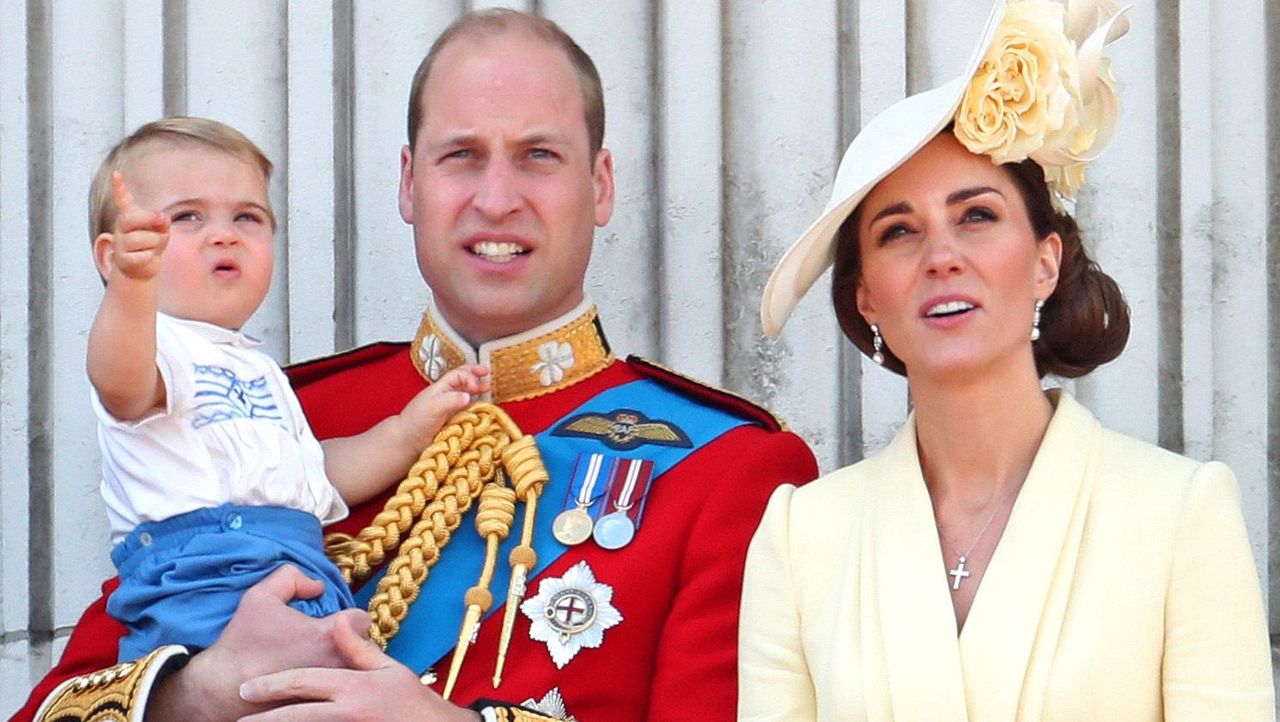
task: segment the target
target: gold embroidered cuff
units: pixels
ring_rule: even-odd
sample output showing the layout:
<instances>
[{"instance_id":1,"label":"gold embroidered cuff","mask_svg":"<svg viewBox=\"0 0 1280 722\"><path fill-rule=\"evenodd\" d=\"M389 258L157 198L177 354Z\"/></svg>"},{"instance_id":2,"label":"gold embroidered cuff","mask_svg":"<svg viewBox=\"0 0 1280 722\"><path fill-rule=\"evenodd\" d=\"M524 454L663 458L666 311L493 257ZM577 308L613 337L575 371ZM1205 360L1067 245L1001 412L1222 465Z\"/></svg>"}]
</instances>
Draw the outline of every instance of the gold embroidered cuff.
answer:
<instances>
[{"instance_id":1,"label":"gold embroidered cuff","mask_svg":"<svg viewBox=\"0 0 1280 722\"><path fill-rule=\"evenodd\" d=\"M169 645L157 649L137 661L119 664L94 673L73 678L62 683L45 699L35 717L36 722L142 722L146 704L153 686L162 672L187 656L187 651L183 646Z\"/></svg>"}]
</instances>

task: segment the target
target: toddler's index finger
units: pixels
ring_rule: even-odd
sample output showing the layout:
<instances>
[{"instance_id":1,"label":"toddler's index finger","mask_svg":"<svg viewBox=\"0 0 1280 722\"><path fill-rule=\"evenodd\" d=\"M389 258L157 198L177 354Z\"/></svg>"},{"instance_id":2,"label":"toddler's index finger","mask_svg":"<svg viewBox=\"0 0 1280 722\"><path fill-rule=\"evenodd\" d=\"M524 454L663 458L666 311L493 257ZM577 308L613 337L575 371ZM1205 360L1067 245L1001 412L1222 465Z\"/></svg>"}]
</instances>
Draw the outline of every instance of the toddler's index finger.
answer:
<instances>
[{"instance_id":1,"label":"toddler's index finger","mask_svg":"<svg viewBox=\"0 0 1280 722\"><path fill-rule=\"evenodd\" d=\"M143 209L137 203L120 171L112 171L112 193L116 211L116 232L125 232L145 230L163 234L169 232L170 220L162 213Z\"/></svg>"},{"instance_id":2,"label":"toddler's index finger","mask_svg":"<svg viewBox=\"0 0 1280 722\"><path fill-rule=\"evenodd\" d=\"M122 213L126 211L131 210L136 206L136 202L127 187L121 171L117 170L112 172L112 186L114 202L118 213Z\"/></svg>"},{"instance_id":3,"label":"toddler's index finger","mask_svg":"<svg viewBox=\"0 0 1280 722\"><path fill-rule=\"evenodd\" d=\"M487 378L488 370L485 366L473 364L456 368L448 372L438 383L442 383L445 388L473 393L479 393L487 390Z\"/></svg>"}]
</instances>

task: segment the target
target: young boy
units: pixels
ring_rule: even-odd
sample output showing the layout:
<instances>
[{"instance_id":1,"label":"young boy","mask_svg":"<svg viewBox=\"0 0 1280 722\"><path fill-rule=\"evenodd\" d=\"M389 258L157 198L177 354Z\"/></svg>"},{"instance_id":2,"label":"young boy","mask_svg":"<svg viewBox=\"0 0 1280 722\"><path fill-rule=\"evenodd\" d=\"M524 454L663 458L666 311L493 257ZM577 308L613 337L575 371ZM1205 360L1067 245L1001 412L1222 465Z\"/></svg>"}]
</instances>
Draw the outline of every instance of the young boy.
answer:
<instances>
[{"instance_id":1,"label":"young boy","mask_svg":"<svg viewBox=\"0 0 1280 722\"><path fill-rule=\"evenodd\" d=\"M107 610L131 631L120 644L120 661L134 659L165 643L207 646L218 637L246 589L283 563L293 564L327 585L320 598L292 602L307 614L322 616L353 605L350 591L323 551L321 525L346 517L347 509L399 480L445 421L488 387L487 369L478 365L457 369L415 396L400 413L355 436L317 442L280 368L241 329L266 296L272 272L275 219L266 190L272 163L240 132L210 119L173 117L146 124L115 146L98 169L89 192L94 261L107 287L90 331L87 362L103 460L102 493L106 501L121 584Z\"/></svg>"}]
</instances>

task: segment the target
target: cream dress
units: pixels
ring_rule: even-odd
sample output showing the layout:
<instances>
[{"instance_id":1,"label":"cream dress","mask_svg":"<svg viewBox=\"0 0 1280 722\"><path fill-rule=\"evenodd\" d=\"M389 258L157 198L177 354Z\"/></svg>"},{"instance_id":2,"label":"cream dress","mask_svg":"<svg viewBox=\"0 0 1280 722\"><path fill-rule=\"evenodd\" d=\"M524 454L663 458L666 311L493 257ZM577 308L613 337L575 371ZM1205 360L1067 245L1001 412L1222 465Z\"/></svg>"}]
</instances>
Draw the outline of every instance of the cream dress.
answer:
<instances>
[{"instance_id":1,"label":"cream dress","mask_svg":"<svg viewBox=\"0 0 1280 722\"><path fill-rule=\"evenodd\" d=\"M1269 646L1260 588L1240 509L1240 492L1230 469L1219 463L1198 463L1105 429L1065 392L1050 392L1056 410L959 637L940 546L918 458L913 418L884 452L799 489L784 486L774 494L748 555L740 631L740 719L754 721L997 722L1102 722L1275 720Z\"/></svg>"}]
</instances>

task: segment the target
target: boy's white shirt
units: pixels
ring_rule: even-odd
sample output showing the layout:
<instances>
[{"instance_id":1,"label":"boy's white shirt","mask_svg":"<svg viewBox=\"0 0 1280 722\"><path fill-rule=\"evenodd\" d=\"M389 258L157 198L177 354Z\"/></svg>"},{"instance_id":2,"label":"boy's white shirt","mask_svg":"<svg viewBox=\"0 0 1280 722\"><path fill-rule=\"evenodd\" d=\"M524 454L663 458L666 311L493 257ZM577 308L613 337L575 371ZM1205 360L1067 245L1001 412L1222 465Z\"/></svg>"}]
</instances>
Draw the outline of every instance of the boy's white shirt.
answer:
<instances>
[{"instance_id":1,"label":"boy's white shirt","mask_svg":"<svg viewBox=\"0 0 1280 722\"><path fill-rule=\"evenodd\" d=\"M253 348L258 342L245 334L210 324L157 314L157 364L166 387L166 407L134 421L120 421L109 414L91 386L92 406L97 417L103 476L100 489L107 506L113 545L123 540L136 525L223 503L294 508L311 513L327 524L344 518L349 510L325 474L323 453L281 368L269 357Z\"/></svg>"}]
</instances>

